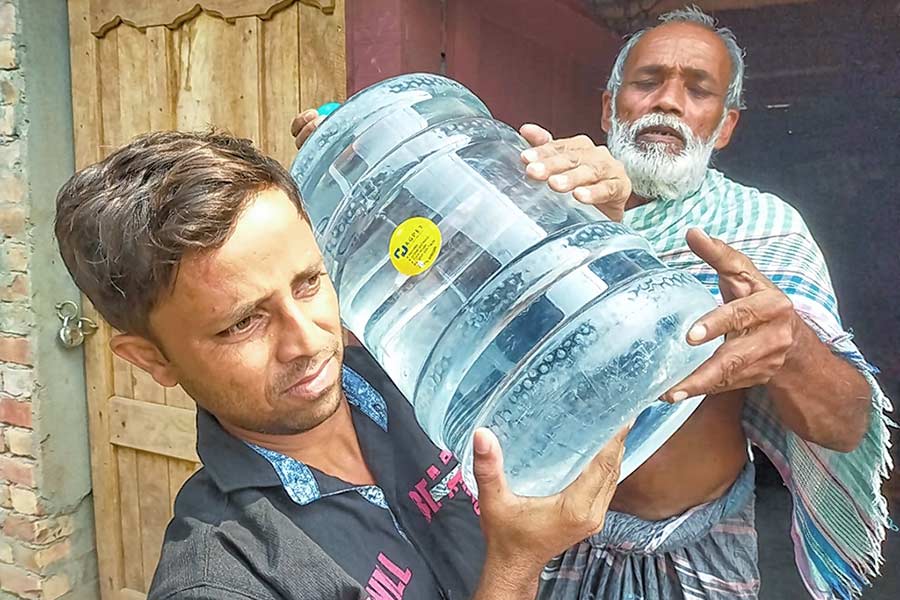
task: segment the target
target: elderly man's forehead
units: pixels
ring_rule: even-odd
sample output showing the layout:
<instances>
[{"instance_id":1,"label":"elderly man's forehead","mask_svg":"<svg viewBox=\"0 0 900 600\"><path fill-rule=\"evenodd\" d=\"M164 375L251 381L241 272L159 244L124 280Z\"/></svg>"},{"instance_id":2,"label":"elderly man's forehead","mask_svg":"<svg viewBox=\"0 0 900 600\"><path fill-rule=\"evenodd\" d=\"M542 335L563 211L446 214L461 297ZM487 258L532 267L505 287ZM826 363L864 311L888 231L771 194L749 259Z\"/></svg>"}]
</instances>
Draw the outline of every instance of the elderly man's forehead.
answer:
<instances>
[{"instance_id":1,"label":"elderly man's forehead","mask_svg":"<svg viewBox=\"0 0 900 600\"><path fill-rule=\"evenodd\" d=\"M626 69L642 66L648 62L656 64L665 61L687 60L694 64L681 66L700 66L705 63L707 70L716 69L714 75L724 75L727 79L731 72L731 59L724 41L717 33L702 25L688 22L678 22L676 23L667 23L654 27L643 34L629 54L625 65Z\"/></svg>"}]
</instances>

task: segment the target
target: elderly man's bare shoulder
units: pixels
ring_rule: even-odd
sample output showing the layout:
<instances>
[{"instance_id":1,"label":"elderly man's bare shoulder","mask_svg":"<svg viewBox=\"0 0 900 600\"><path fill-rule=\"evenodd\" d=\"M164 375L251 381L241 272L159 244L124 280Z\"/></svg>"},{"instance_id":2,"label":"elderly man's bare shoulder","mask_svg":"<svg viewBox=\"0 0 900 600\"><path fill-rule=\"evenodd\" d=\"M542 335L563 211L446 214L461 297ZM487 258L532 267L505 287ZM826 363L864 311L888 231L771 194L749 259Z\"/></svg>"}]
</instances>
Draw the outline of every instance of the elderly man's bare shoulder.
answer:
<instances>
[{"instance_id":1,"label":"elderly man's bare shoulder","mask_svg":"<svg viewBox=\"0 0 900 600\"><path fill-rule=\"evenodd\" d=\"M700 504L716 499L726 492L740 474L748 459L747 442L741 423L744 394L741 390L707 398L691 417L667 442L638 469L620 484L611 506L613 510L630 514L652 521L668 518Z\"/></svg>"}]
</instances>

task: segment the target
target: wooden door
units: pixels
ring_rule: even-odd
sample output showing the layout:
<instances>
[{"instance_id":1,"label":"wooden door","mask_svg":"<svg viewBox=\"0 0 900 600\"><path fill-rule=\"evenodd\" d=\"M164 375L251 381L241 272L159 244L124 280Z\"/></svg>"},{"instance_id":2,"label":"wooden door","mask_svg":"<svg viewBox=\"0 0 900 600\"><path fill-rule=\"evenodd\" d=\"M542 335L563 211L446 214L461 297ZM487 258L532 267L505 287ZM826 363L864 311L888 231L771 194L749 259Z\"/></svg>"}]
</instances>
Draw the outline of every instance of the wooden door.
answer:
<instances>
[{"instance_id":1,"label":"wooden door","mask_svg":"<svg viewBox=\"0 0 900 600\"><path fill-rule=\"evenodd\" d=\"M288 125L298 109L345 98L344 0L69 0L76 166L80 168L97 161L141 132L165 129L196 130L213 126L253 140L264 150L287 166L295 153ZM98 559L103 600L143 598L152 578L176 493L197 466L194 403L183 391L160 388L147 374L112 355L107 346L112 332L105 322L86 345L85 353ZM88 315L100 322L99 316L87 306Z\"/></svg>"}]
</instances>

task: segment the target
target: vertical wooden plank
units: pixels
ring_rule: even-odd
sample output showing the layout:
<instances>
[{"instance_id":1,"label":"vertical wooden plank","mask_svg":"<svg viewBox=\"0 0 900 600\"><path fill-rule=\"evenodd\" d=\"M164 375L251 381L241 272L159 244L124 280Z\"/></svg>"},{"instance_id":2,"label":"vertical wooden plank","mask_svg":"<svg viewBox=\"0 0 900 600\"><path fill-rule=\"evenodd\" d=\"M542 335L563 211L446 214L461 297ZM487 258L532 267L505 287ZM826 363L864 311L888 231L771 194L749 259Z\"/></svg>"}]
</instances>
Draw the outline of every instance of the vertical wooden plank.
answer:
<instances>
[{"instance_id":1,"label":"vertical wooden plank","mask_svg":"<svg viewBox=\"0 0 900 600\"><path fill-rule=\"evenodd\" d=\"M146 591L149 587L159 559L166 527L170 519L172 502L170 495L168 461L166 457L136 450L139 490L139 500L141 524L141 541L144 578L143 585L136 589Z\"/></svg>"},{"instance_id":2,"label":"vertical wooden plank","mask_svg":"<svg viewBox=\"0 0 900 600\"><path fill-rule=\"evenodd\" d=\"M170 518L172 501L170 495L168 461L166 457L145 452L136 451L136 460L138 477L142 557L143 565L144 585L137 589L145 590L149 587L158 561L166 526ZM134 399L157 404L165 404L165 391L146 372L134 370Z\"/></svg>"},{"instance_id":3,"label":"vertical wooden plank","mask_svg":"<svg viewBox=\"0 0 900 600\"><path fill-rule=\"evenodd\" d=\"M258 38L259 20L255 17L238 19L232 24L206 14L200 15L175 32L178 76L178 93L176 105L178 115L177 126L182 130L204 129L212 126L255 141L259 140L259 107Z\"/></svg>"},{"instance_id":4,"label":"vertical wooden plank","mask_svg":"<svg viewBox=\"0 0 900 600\"><path fill-rule=\"evenodd\" d=\"M128 26L115 29L117 44L119 112L119 129L121 137L118 145L124 144L137 135L147 132L150 128L148 72L147 35L141 31Z\"/></svg>"},{"instance_id":5,"label":"vertical wooden plank","mask_svg":"<svg viewBox=\"0 0 900 600\"><path fill-rule=\"evenodd\" d=\"M233 58L224 60L220 66L222 77L220 90L228 90L228 101L222 106L223 111L217 114L217 126L230 131L236 135L247 138L259 145L260 137L260 77L259 64L260 42L260 20L256 17L235 19L235 25L230 25L220 20L217 24L220 29L227 27L235 31L228 31L227 36L234 40L233 51L237 54ZM219 57L226 58L227 52L224 46L220 49Z\"/></svg>"},{"instance_id":6,"label":"vertical wooden plank","mask_svg":"<svg viewBox=\"0 0 900 600\"><path fill-rule=\"evenodd\" d=\"M337 0L333 15L326 15L316 8L303 4L299 5L299 40L300 106L305 107L316 107L326 102L344 100L346 96L346 56L344 28L344 0Z\"/></svg>"},{"instance_id":7,"label":"vertical wooden plank","mask_svg":"<svg viewBox=\"0 0 900 600\"><path fill-rule=\"evenodd\" d=\"M123 529L124 546L133 555L124 557L126 574L131 576L142 570L139 581L126 580L126 587L142 591L148 588L157 564L165 528L168 522L171 502L168 483L168 462L165 457L137 451L134 455L133 474L136 478L136 490L129 486L128 494L136 492L134 499L129 498L129 503L136 501L139 517L139 534L132 540L128 529ZM160 91L158 79L152 76L156 69L151 64L160 59L153 42L160 37L157 33L148 34L131 27L120 27L115 30L118 36L119 93L120 128L123 142L151 130L153 120L164 120L166 117L153 109L153 96ZM132 397L137 400L165 405L164 390L145 372L135 367L132 371L133 384ZM126 500L123 494L123 513L132 516L134 508L125 506ZM135 539L140 547L134 546Z\"/></svg>"},{"instance_id":8,"label":"vertical wooden plank","mask_svg":"<svg viewBox=\"0 0 900 600\"><path fill-rule=\"evenodd\" d=\"M108 414L104 406L113 393L114 378L112 356L108 349L111 330L85 298L83 305L85 314L97 322L100 328L86 342L84 349L92 478L100 591L102 600L113 600L122 584L121 563L122 552L117 468L114 449L109 442ZM89 0L69 0L68 7L69 12L75 158L77 167L81 168L99 159L102 131L99 125L101 111L98 54L96 39L90 34L89 11Z\"/></svg>"},{"instance_id":9,"label":"vertical wooden plank","mask_svg":"<svg viewBox=\"0 0 900 600\"><path fill-rule=\"evenodd\" d=\"M135 450L124 447L116 447L115 453L118 470L118 489L121 508L119 530L122 540L122 586L134 589L141 589L143 582L143 563L142 558L138 479ZM133 397L133 365L113 354L114 375L115 379L114 388L116 396Z\"/></svg>"},{"instance_id":10,"label":"vertical wooden plank","mask_svg":"<svg viewBox=\"0 0 900 600\"><path fill-rule=\"evenodd\" d=\"M121 507L121 514L119 527L122 540L122 556L123 586L132 589L143 589L144 576L141 541L142 537L139 501L139 487L136 451L130 448L117 447L115 452L118 470L119 492Z\"/></svg>"},{"instance_id":11,"label":"vertical wooden plank","mask_svg":"<svg viewBox=\"0 0 900 600\"><path fill-rule=\"evenodd\" d=\"M204 36L206 16L200 15L172 33L172 67L174 68L177 85L175 92L176 124L177 129L189 131L209 127L213 121L212 111L215 100L210 89L211 83L207 74L211 71L210 58L198 48L194 53L194 47L205 43Z\"/></svg>"},{"instance_id":12,"label":"vertical wooden plank","mask_svg":"<svg viewBox=\"0 0 900 600\"><path fill-rule=\"evenodd\" d=\"M295 4L278 13L269 21L262 22L260 26L260 51L257 69L260 79L260 132L259 145L265 153L276 159L288 168L296 152L290 132L291 119L300 111L299 52L299 6Z\"/></svg>"},{"instance_id":13,"label":"vertical wooden plank","mask_svg":"<svg viewBox=\"0 0 900 600\"><path fill-rule=\"evenodd\" d=\"M122 534L123 519L120 492L120 456L109 440L109 421L108 400L112 396L115 377L111 354L105 344L99 345L96 338L109 340L112 334L111 329L89 302L85 298L83 305L85 315L99 325L92 343L86 343L84 350L90 438L92 487L94 507L100 594L102 600L112 600L124 583L124 548ZM92 151L99 151L99 145L93 146Z\"/></svg>"},{"instance_id":14,"label":"vertical wooden plank","mask_svg":"<svg viewBox=\"0 0 900 600\"><path fill-rule=\"evenodd\" d=\"M98 71L97 79L100 96L100 123L101 127L100 152L100 159L104 158L121 145L124 137L121 129L120 106L120 89L118 57L118 40L119 28L108 33L106 37L95 41L98 51Z\"/></svg>"},{"instance_id":15,"label":"vertical wooden plank","mask_svg":"<svg viewBox=\"0 0 900 600\"><path fill-rule=\"evenodd\" d=\"M177 495L185 481L195 472L200 465L196 463L180 460L168 459L168 481L170 497L172 502L169 513L169 518L171 518L174 512L174 503L177 499ZM192 398L179 386L172 388L166 388L165 393L165 399L167 404L174 407L194 409L196 406Z\"/></svg>"},{"instance_id":16,"label":"vertical wooden plank","mask_svg":"<svg viewBox=\"0 0 900 600\"><path fill-rule=\"evenodd\" d=\"M174 79L175 72L170 69L173 61L171 54L171 46L172 32L164 27L153 27L146 30L147 53L150 58L147 62L147 82L149 122L149 129L155 131L176 129L175 87L176 83Z\"/></svg>"},{"instance_id":17,"label":"vertical wooden plank","mask_svg":"<svg viewBox=\"0 0 900 600\"><path fill-rule=\"evenodd\" d=\"M120 488L122 508L122 528L124 587L136 590L146 590L145 583L153 574L155 562L148 566L145 544L146 537L154 535L154 524L146 522L143 513L144 496L140 479L147 476L142 469L146 461L139 451L118 447ZM150 129L150 110L149 101L147 37L145 33L130 27L119 27L109 34L115 33L117 42L118 86L118 136L116 146L124 143L136 136ZM146 375L138 368L133 366L129 386L117 385L117 393L123 390L125 397L133 397L137 390L137 379ZM165 459L158 459L157 463L165 470Z\"/></svg>"},{"instance_id":18,"label":"vertical wooden plank","mask_svg":"<svg viewBox=\"0 0 900 600\"><path fill-rule=\"evenodd\" d=\"M150 55L158 58L154 61L150 61L148 78L150 98L150 122L152 130L165 130L177 128L177 78L176 57L173 52L175 36L171 30L161 27L154 27L147 30ZM167 465L169 496L166 518L172 519L174 502L178 492L186 479L195 471L198 465L189 462L169 459ZM194 401L179 387L164 389L164 400L167 405L185 408L194 408Z\"/></svg>"},{"instance_id":19,"label":"vertical wooden plank","mask_svg":"<svg viewBox=\"0 0 900 600\"><path fill-rule=\"evenodd\" d=\"M116 355L112 354L111 356L114 374L114 384L113 388L116 395L128 397L132 396L133 385L132 380L132 366L130 363Z\"/></svg>"},{"instance_id":20,"label":"vertical wooden plank","mask_svg":"<svg viewBox=\"0 0 900 600\"><path fill-rule=\"evenodd\" d=\"M149 118L151 130L168 130L177 128L177 109L178 79L177 58L175 48L176 35L166 27L147 28L148 54L155 59L148 61ZM164 389L164 398L167 405L185 408L194 408L194 401L179 387Z\"/></svg>"},{"instance_id":21,"label":"vertical wooden plank","mask_svg":"<svg viewBox=\"0 0 900 600\"><path fill-rule=\"evenodd\" d=\"M71 80L73 100L74 139L76 168L81 168L98 160L101 130L98 126L100 113L97 49L94 37L90 34L89 9L90 0L70 0L68 4L70 29ZM96 335L88 340L97 339Z\"/></svg>"}]
</instances>

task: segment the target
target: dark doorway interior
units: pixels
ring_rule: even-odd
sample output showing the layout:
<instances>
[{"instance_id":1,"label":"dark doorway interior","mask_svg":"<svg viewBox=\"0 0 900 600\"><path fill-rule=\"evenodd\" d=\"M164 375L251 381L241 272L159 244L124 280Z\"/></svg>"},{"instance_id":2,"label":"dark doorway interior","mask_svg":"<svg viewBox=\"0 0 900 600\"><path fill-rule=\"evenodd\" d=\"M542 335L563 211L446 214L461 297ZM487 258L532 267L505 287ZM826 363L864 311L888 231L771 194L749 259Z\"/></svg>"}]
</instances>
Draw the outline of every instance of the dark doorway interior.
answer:
<instances>
[{"instance_id":1,"label":"dark doorway interior","mask_svg":"<svg viewBox=\"0 0 900 600\"><path fill-rule=\"evenodd\" d=\"M900 128L900 3L888 1L832 1L724 12L716 16L734 30L747 52L746 108L733 143L717 158L718 167L739 181L777 194L798 208L825 253L846 327L852 328L867 359L881 369L879 380L892 400L900 397ZM764 599L773 600L804 597L793 563L788 537L790 500L772 466L758 470L758 523ZM884 575L863 598L885 600L900 597L900 536L892 531L887 541ZM900 479L896 475L887 487L895 519L900 512ZM898 437L895 431L894 462L898 463Z\"/></svg>"}]
</instances>

